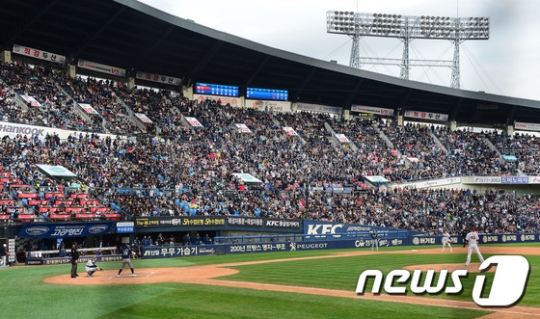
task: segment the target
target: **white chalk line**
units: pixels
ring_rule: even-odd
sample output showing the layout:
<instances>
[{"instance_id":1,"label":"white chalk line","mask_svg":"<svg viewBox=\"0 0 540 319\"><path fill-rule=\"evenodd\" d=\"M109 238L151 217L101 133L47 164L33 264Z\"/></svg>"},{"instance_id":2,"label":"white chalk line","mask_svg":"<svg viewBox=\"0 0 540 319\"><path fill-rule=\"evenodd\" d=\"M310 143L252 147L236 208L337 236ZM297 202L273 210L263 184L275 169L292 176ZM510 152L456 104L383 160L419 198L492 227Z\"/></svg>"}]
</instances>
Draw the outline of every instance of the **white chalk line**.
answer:
<instances>
[{"instance_id":1,"label":"white chalk line","mask_svg":"<svg viewBox=\"0 0 540 319\"><path fill-rule=\"evenodd\" d=\"M150 272L148 275L144 276L140 276L140 275L136 273L136 276L132 276L131 274L123 276L122 275L118 276L114 275L115 276L110 276L109 279L124 278L133 277L148 278L152 276L152 275L156 273L157 272Z\"/></svg>"}]
</instances>

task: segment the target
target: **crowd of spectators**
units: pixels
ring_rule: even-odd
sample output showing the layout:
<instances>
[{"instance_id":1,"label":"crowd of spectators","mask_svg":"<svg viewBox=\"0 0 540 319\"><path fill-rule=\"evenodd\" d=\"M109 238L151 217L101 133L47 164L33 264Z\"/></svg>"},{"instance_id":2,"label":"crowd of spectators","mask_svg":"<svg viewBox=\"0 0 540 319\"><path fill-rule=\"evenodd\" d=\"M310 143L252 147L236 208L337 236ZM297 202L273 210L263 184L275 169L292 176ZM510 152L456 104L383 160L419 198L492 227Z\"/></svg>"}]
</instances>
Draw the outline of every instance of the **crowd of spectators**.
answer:
<instances>
[{"instance_id":1,"label":"crowd of spectators","mask_svg":"<svg viewBox=\"0 0 540 319\"><path fill-rule=\"evenodd\" d=\"M94 125L90 122L85 122L83 118L72 109L72 100L62 92L57 86L60 76L58 72L42 66L31 66L23 64L12 63L11 65L1 65L0 78L10 89L7 90L11 101L9 108L12 112L3 112L3 120L20 123L52 127L64 129L81 130L92 130ZM27 107L17 106L16 99L20 99Z\"/></svg>"},{"instance_id":2,"label":"crowd of spectators","mask_svg":"<svg viewBox=\"0 0 540 319\"><path fill-rule=\"evenodd\" d=\"M463 229L467 229L473 226L488 234L526 232L537 232L540 226L540 218L539 211L540 200L536 197L529 194L519 197L510 192L501 192L491 189L483 193L469 190L447 189L397 189L381 192L374 190L365 194L346 196L341 195L329 197L323 194L320 198L328 203L327 209L314 212L312 218L366 225L384 227L390 227L414 230L430 234L440 234L444 228L455 234L460 234Z\"/></svg>"},{"instance_id":3,"label":"crowd of spectators","mask_svg":"<svg viewBox=\"0 0 540 319\"><path fill-rule=\"evenodd\" d=\"M514 170L518 170L526 174L535 176L540 174L540 169L539 165L540 161L540 143L536 137L528 134L516 133L511 137L506 134L496 134L492 133L487 136L503 156L507 156L506 161L509 165L514 166Z\"/></svg>"},{"instance_id":4,"label":"crowd of spectators","mask_svg":"<svg viewBox=\"0 0 540 319\"><path fill-rule=\"evenodd\" d=\"M395 184L453 176L494 176L538 172L537 139L519 136L513 139L488 133L476 133L464 130L451 131L441 127L411 125L399 126L389 122L357 118L344 122L329 115L300 112L293 114L233 107L211 100L189 100L176 93L165 90L139 89L130 91L112 81L87 78L73 78L45 68L15 65L2 68L2 113L11 122L13 112L20 112L20 106L13 102L13 94L26 94L42 102L40 107L29 107L28 123L90 131L71 135L65 141L52 134L41 138L31 136L3 137L0 151L3 169L30 186L43 185L44 176L35 169L35 164L62 165L77 175L96 199L129 218L136 216L221 215L255 216L292 219L309 218L435 232L445 226L456 232L467 224L478 223L488 232L538 229L538 199L530 196L518 198L509 194L479 194L463 190L391 190L365 189L365 176L382 176ZM78 103L88 103L98 112L85 122L74 109ZM146 115L152 121L142 130L129 115L134 112ZM237 177L235 173L248 173L260 179L260 184L249 184ZM347 146L335 141L330 130L347 135L352 144ZM326 187L351 187L353 193L329 193L319 190ZM91 131L98 127L115 134L116 138L104 138ZM519 165L504 160L502 154L515 154ZM282 126L293 127L299 136L287 135ZM195 117L202 126L187 124L185 117ZM240 130L236 124L245 124L251 132ZM2 192L10 192L7 183Z\"/></svg>"}]
</instances>

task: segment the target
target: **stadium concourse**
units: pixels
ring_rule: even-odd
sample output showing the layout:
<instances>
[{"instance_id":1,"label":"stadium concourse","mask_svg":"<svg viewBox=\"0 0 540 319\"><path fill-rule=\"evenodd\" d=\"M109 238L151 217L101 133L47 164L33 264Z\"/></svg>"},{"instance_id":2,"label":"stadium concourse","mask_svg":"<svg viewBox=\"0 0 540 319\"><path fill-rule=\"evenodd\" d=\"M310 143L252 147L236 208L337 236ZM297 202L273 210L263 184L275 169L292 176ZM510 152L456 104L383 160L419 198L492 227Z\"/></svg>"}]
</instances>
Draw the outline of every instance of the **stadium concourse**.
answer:
<instances>
[{"instance_id":1,"label":"stadium concourse","mask_svg":"<svg viewBox=\"0 0 540 319\"><path fill-rule=\"evenodd\" d=\"M457 176L490 176L539 175L538 140L531 136L521 135L507 136L496 131L475 132L425 124L398 126L395 122L377 118L354 118L347 120L321 113L289 113L233 107L214 100L190 100L175 92L148 88L130 90L116 82L91 78L71 78L63 71L16 61L1 67L0 119L5 123L17 123L80 131L63 140L53 133L42 136L5 134L1 140L1 219L14 221L97 219L131 220L135 217L152 216L220 215L322 220L409 229L437 235L445 227L455 234L474 224L487 233L537 232L540 221L538 209L540 200L530 194L519 195L494 189L481 193L465 189L438 189L378 188L368 184L365 177L382 176L394 185ZM69 182L48 177L37 169L36 164L60 165L75 173L77 178ZM232 175L239 172L250 173L264 182L257 185L248 184ZM354 190L348 193L324 192L321 187L347 187ZM352 142L346 145L336 142L333 133L345 134ZM185 122L185 117L195 117L203 126L194 128ZM252 133L241 133L234 123L244 123ZM135 113L142 114L151 120L144 123L131 115ZM298 135L291 135L282 130L284 126L292 127ZM82 112L78 105L88 105L93 112ZM515 161L506 161L502 154L515 156ZM20 96L33 97L24 101Z\"/></svg>"}]
</instances>

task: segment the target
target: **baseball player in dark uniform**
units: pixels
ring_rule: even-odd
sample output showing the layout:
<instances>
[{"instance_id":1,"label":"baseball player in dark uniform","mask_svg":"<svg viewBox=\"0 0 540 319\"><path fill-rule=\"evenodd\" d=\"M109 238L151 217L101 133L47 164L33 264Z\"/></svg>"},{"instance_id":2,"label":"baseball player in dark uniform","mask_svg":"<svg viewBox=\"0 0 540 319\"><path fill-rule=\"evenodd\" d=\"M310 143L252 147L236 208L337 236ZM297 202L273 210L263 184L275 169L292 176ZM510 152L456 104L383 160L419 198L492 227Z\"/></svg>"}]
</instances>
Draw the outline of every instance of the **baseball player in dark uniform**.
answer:
<instances>
[{"instance_id":1,"label":"baseball player in dark uniform","mask_svg":"<svg viewBox=\"0 0 540 319\"><path fill-rule=\"evenodd\" d=\"M374 229L371 234L371 250L375 249L373 248L375 247L378 252L378 236L376 231Z\"/></svg>"},{"instance_id":2,"label":"baseball player in dark uniform","mask_svg":"<svg viewBox=\"0 0 540 319\"><path fill-rule=\"evenodd\" d=\"M461 237L462 235L463 243L463 247L464 249L467 243L467 241L466 237L468 233L469 232L465 229L463 229L462 232Z\"/></svg>"},{"instance_id":3,"label":"baseball player in dark uniform","mask_svg":"<svg viewBox=\"0 0 540 319\"><path fill-rule=\"evenodd\" d=\"M79 253L77 249L77 243L75 242L72 243L71 254L71 262L72 266L71 271L71 278L74 278L78 277L77 270L77 265L79 257Z\"/></svg>"},{"instance_id":4,"label":"baseball player in dark uniform","mask_svg":"<svg viewBox=\"0 0 540 319\"><path fill-rule=\"evenodd\" d=\"M134 272L134 269L131 261L131 257L133 253L132 248L131 246L127 245L123 247L122 254L122 265L118 272L117 277L119 277L122 271L126 265L129 266L130 270L131 270L132 276L136 276Z\"/></svg>"}]
</instances>

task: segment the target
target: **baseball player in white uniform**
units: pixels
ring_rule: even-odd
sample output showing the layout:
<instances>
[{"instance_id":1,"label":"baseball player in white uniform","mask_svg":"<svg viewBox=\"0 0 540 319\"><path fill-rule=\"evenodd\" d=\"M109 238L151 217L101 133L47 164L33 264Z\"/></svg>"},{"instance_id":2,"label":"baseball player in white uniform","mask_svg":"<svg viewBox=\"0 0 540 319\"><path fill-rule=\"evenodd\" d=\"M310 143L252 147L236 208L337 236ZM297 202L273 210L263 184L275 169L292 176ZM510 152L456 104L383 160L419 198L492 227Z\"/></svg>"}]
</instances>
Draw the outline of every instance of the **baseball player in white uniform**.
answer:
<instances>
[{"instance_id":1,"label":"baseball player in white uniform","mask_svg":"<svg viewBox=\"0 0 540 319\"><path fill-rule=\"evenodd\" d=\"M479 250L478 245L479 236L476 230L476 228L475 228L467 234L465 239L468 241L468 252L467 259L465 265L467 267L470 263L472 250L474 249L476 252L478 256L481 263L485 260Z\"/></svg>"},{"instance_id":2,"label":"baseball player in white uniform","mask_svg":"<svg viewBox=\"0 0 540 319\"><path fill-rule=\"evenodd\" d=\"M92 277L95 272L99 270L100 271L104 270L96 264L96 260L92 258L90 258L87 262L85 266L85 270L87 273L87 277Z\"/></svg>"},{"instance_id":3,"label":"baseball player in white uniform","mask_svg":"<svg viewBox=\"0 0 540 319\"><path fill-rule=\"evenodd\" d=\"M444 234L443 232L442 243L442 252L446 251L445 250L446 245L448 245L449 249L450 249L450 253L452 253L451 238L449 233L448 230L445 229Z\"/></svg>"}]
</instances>

